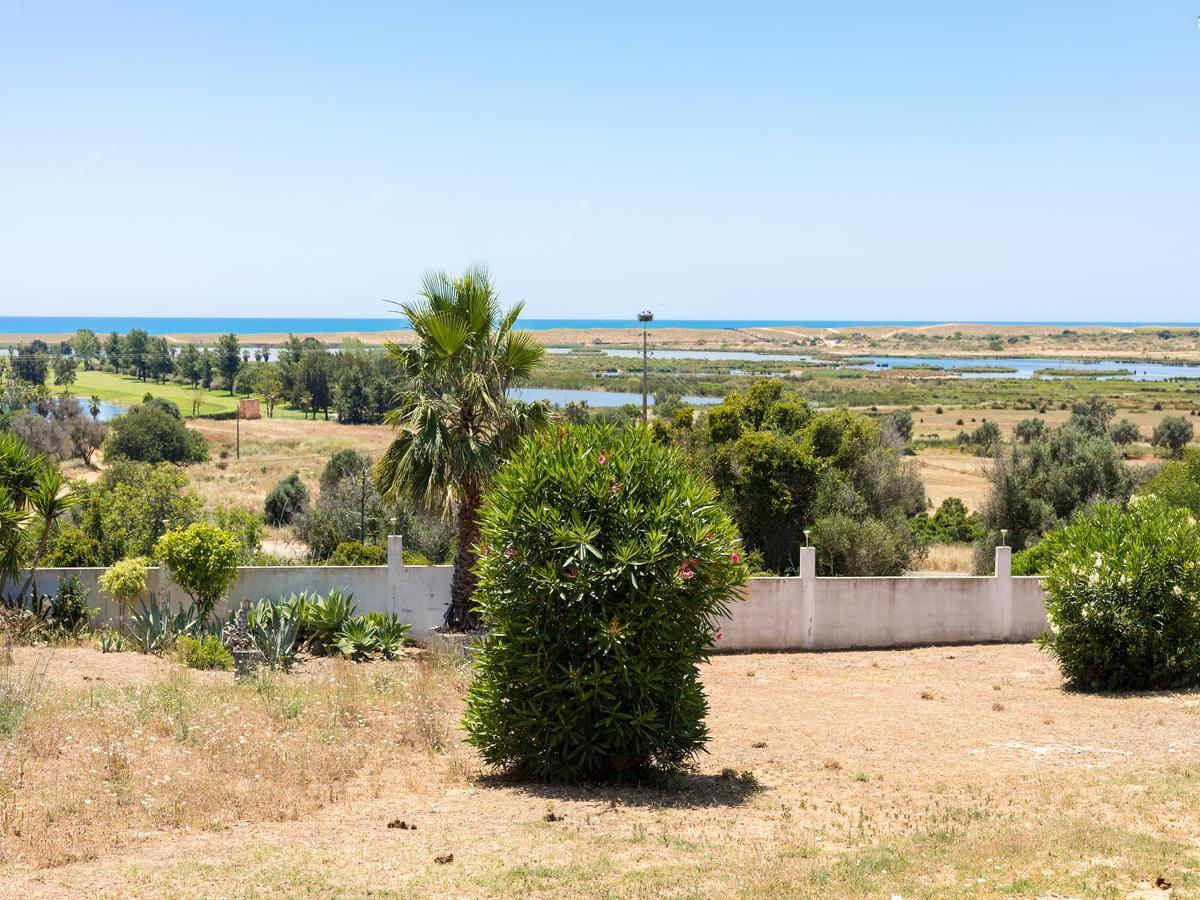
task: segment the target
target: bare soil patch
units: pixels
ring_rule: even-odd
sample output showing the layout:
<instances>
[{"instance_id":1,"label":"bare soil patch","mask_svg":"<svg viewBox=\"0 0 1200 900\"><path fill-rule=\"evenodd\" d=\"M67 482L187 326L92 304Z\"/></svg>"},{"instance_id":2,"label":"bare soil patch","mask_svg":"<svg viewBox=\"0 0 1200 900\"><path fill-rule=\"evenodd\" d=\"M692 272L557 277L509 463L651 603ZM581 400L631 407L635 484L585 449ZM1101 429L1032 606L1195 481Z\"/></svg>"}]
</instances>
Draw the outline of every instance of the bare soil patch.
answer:
<instances>
[{"instance_id":1,"label":"bare soil patch","mask_svg":"<svg viewBox=\"0 0 1200 900\"><path fill-rule=\"evenodd\" d=\"M301 804L291 816L265 816L257 805L212 827L112 823L111 848L67 865L38 866L18 854L0 867L6 891L23 896L361 896L371 892L397 896L966 896L1125 895L1161 877L1173 884L1174 896L1190 896L1200 885L1200 693L1094 696L1063 691L1054 662L1031 645L1006 645L842 653L717 656L703 671L712 707L710 753L699 760L696 772L667 787L517 785L482 773L473 754L455 739L439 749L406 741L395 725L375 724L369 685L400 683L424 664L414 659L358 672L367 724L339 735L367 761L324 801ZM47 682L66 694L79 690L84 671L131 688L168 662L126 656L113 661L81 649L52 652ZM448 692L433 691L452 721L457 716L456 669L441 669ZM204 676L195 689L227 690L228 676ZM316 668L296 676L299 684L321 685L329 673ZM20 666L37 651L17 651Z\"/></svg>"}]
</instances>

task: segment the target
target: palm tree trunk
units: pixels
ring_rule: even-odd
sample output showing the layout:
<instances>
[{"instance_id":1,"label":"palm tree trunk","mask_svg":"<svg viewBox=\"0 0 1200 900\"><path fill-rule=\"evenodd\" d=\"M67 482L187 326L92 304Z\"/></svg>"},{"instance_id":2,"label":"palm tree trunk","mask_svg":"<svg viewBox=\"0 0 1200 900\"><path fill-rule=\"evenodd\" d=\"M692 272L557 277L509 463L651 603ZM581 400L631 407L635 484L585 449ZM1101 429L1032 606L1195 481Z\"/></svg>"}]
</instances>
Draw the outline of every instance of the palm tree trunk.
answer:
<instances>
[{"instance_id":1,"label":"palm tree trunk","mask_svg":"<svg viewBox=\"0 0 1200 900\"><path fill-rule=\"evenodd\" d=\"M462 632L474 630L479 627L479 616L473 597L478 579L473 570L477 559L475 548L478 542L480 530L477 517L481 498L478 489L464 491L459 509L457 545L451 584L451 604L446 617L446 622L451 631Z\"/></svg>"},{"instance_id":2,"label":"palm tree trunk","mask_svg":"<svg viewBox=\"0 0 1200 900\"><path fill-rule=\"evenodd\" d=\"M33 584L36 576L37 568L48 542L51 528L51 524L47 522L40 535L35 550L28 564L28 574L17 595L18 600L23 597Z\"/></svg>"}]
</instances>

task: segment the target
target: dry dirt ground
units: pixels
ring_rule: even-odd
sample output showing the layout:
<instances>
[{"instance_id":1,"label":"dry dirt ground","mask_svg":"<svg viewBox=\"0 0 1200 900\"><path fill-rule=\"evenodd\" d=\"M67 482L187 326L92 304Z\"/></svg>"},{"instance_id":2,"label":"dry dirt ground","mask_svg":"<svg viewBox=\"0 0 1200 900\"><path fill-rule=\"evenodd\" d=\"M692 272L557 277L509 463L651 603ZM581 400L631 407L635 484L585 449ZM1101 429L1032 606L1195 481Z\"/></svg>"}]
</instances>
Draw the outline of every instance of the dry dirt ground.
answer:
<instances>
[{"instance_id":1,"label":"dry dirt ground","mask_svg":"<svg viewBox=\"0 0 1200 900\"><path fill-rule=\"evenodd\" d=\"M1194 896L1200 889L1200 692L1094 697L1064 691L1052 660L1029 644L840 653L718 656L703 672L711 703L711 751L671 788L515 785L483 775L472 752L453 739L445 748L420 750L402 742L384 747L386 763L349 779L332 798L287 821L239 818L209 827L114 827L110 842L92 858L50 867L31 865L29 848L0 865L0 895L21 897L118 896L843 896ZM174 664L133 654L104 655L84 649L49 651L47 683L62 694L95 691L98 683L133 694L168 676ZM194 691L216 690L228 675L203 675L188 683ZM381 739L371 725L361 728L364 758ZM410 660L373 669L401 677L418 663ZM58 828L73 828L72 807L64 802ZM17 666L35 661L38 651L17 650Z\"/></svg>"}]
</instances>

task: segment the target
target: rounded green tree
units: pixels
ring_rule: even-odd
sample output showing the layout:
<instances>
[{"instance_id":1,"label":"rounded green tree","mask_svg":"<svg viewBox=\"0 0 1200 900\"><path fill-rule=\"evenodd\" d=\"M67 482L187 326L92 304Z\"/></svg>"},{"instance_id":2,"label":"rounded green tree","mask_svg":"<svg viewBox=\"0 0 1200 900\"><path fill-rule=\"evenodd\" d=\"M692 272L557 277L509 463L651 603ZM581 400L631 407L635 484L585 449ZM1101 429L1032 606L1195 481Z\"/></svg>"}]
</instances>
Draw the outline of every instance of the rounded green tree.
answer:
<instances>
[{"instance_id":1,"label":"rounded green tree","mask_svg":"<svg viewBox=\"0 0 1200 900\"><path fill-rule=\"evenodd\" d=\"M1050 634L1043 639L1044 645L1058 660L1064 676L1072 686L1092 690L1125 690L1194 687L1200 685L1200 528L1188 510L1176 508L1156 496L1135 497L1125 509L1114 503L1100 503L1053 535L1053 545L1045 579Z\"/></svg>"},{"instance_id":2,"label":"rounded green tree","mask_svg":"<svg viewBox=\"0 0 1200 900\"><path fill-rule=\"evenodd\" d=\"M206 622L218 602L236 579L240 555L240 544L230 533L208 522L197 522L180 531L167 532L155 546L155 556L167 566L174 581L191 597L199 622Z\"/></svg>"},{"instance_id":3,"label":"rounded green tree","mask_svg":"<svg viewBox=\"0 0 1200 900\"><path fill-rule=\"evenodd\" d=\"M552 780L631 778L675 770L703 749L707 736L705 698L697 671L719 637L718 623L747 577L737 532L708 483L689 474L672 450L655 442L646 428L566 427L529 438L496 478L482 508L478 600L487 634L476 657L477 674L468 695L464 727L487 763L523 776Z\"/></svg>"}]
</instances>

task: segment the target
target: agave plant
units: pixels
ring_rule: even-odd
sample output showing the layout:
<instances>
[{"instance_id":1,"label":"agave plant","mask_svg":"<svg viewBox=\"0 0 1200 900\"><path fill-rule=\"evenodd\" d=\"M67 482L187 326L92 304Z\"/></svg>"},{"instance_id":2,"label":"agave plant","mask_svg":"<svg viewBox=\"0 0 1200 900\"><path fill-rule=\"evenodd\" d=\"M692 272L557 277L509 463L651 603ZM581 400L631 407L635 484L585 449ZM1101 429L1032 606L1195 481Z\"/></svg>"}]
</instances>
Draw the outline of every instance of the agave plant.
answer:
<instances>
[{"instance_id":1,"label":"agave plant","mask_svg":"<svg viewBox=\"0 0 1200 900\"><path fill-rule=\"evenodd\" d=\"M100 634L98 645L101 653L118 653L123 652L127 649L127 645L121 635L116 631L112 629L107 629Z\"/></svg>"},{"instance_id":2,"label":"agave plant","mask_svg":"<svg viewBox=\"0 0 1200 900\"><path fill-rule=\"evenodd\" d=\"M139 652L160 655L170 648L178 636L191 634L197 630L199 624L194 608L181 609L172 614L169 604L160 605L155 594L150 592L148 600L143 600L139 608L125 623L126 634Z\"/></svg>"},{"instance_id":3,"label":"agave plant","mask_svg":"<svg viewBox=\"0 0 1200 900\"><path fill-rule=\"evenodd\" d=\"M354 617L346 620L335 636L334 645L340 654L356 661L364 659L380 649L378 626L364 617Z\"/></svg>"},{"instance_id":4,"label":"agave plant","mask_svg":"<svg viewBox=\"0 0 1200 900\"><path fill-rule=\"evenodd\" d=\"M395 615L374 612L367 615L367 621L376 628L378 650L385 659L392 660L399 658L403 647L406 642L411 625L403 622Z\"/></svg>"},{"instance_id":5,"label":"agave plant","mask_svg":"<svg viewBox=\"0 0 1200 900\"><path fill-rule=\"evenodd\" d=\"M344 626L356 613L357 605L353 600L353 595L339 590L333 590L323 597L317 596L304 605L302 626L306 637L313 646L325 651L335 646L338 634Z\"/></svg>"},{"instance_id":6,"label":"agave plant","mask_svg":"<svg viewBox=\"0 0 1200 900\"><path fill-rule=\"evenodd\" d=\"M300 636L303 605L306 601L306 595L292 595L291 597L260 601L251 607L247 627L263 660L272 669L288 669L294 662Z\"/></svg>"}]
</instances>

